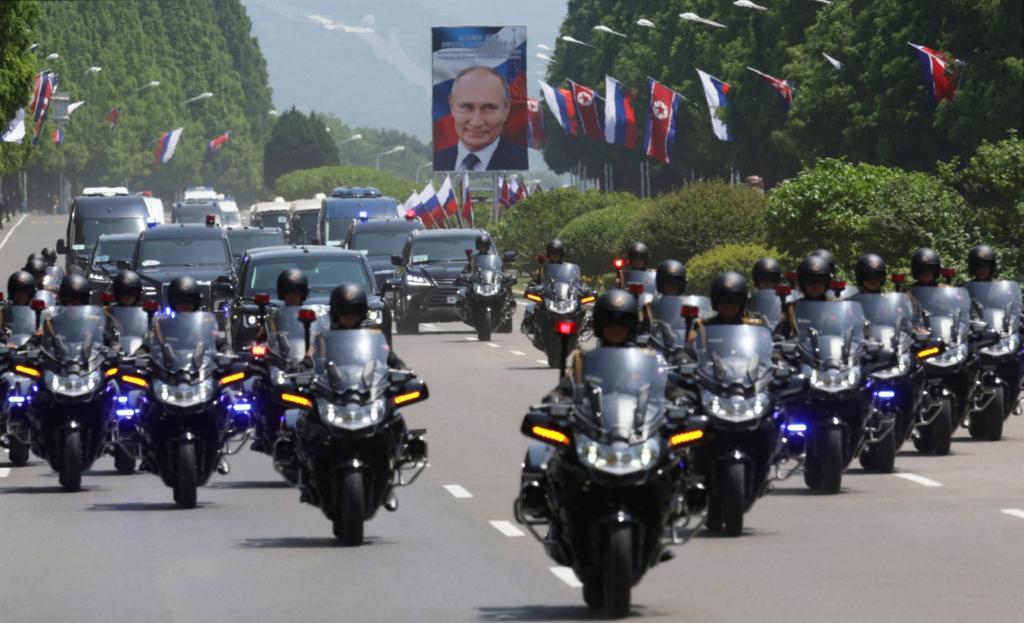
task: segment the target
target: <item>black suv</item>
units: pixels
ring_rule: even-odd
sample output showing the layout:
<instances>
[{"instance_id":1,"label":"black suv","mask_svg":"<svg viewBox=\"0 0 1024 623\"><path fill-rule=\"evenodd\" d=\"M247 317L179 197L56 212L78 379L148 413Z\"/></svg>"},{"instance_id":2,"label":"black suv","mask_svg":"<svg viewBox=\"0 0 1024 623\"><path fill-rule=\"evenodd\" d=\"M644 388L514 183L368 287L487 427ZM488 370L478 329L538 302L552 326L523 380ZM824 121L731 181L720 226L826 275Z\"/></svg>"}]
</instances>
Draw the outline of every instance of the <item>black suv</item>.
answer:
<instances>
[{"instance_id":1,"label":"black suv","mask_svg":"<svg viewBox=\"0 0 1024 623\"><path fill-rule=\"evenodd\" d=\"M252 342L258 331L258 307L253 298L258 294L268 294L271 300L268 311L284 303L277 298L276 289L277 278L282 271L297 267L306 274L310 289L305 306L323 306L322 312L326 313L331 290L342 283L357 283L367 291L370 311L366 326L380 328L390 340L391 332L391 317L374 282L372 269L364 256L359 252L320 246L279 246L254 249L243 257L239 269L239 278L231 313L230 323L233 346L237 349L245 348Z\"/></svg>"},{"instance_id":2,"label":"black suv","mask_svg":"<svg viewBox=\"0 0 1024 623\"><path fill-rule=\"evenodd\" d=\"M108 290L113 278L125 263L131 263L139 236L138 232L125 234L101 234L97 239L90 261L88 276L94 301L98 301L101 293Z\"/></svg>"},{"instance_id":3,"label":"black suv","mask_svg":"<svg viewBox=\"0 0 1024 623\"><path fill-rule=\"evenodd\" d=\"M424 229L423 224L417 219L386 219L366 222L355 221L350 226L344 242L344 248L359 251L366 256L373 269L378 288L383 288L385 282L394 276L395 270L391 263L391 256L401 254L405 242L410 232Z\"/></svg>"},{"instance_id":4,"label":"black suv","mask_svg":"<svg viewBox=\"0 0 1024 623\"><path fill-rule=\"evenodd\" d=\"M236 267L248 250L263 247L281 246L287 244L282 230L276 227L248 226L228 227L224 229L231 251L232 257Z\"/></svg>"},{"instance_id":5,"label":"black suv","mask_svg":"<svg viewBox=\"0 0 1024 623\"><path fill-rule=\"evenodd\" d=\"M397 269L395 277L388 281L386 289L386 298L395 317L396 327L400 333L410 334L418 332L420 322L447 321L460 321L457 307L459 286L455 282L467 264L467 251L474 252L476 238L486 231L479 229L445 229L441 230L417 230L410 232L403 247L402 253L391 258L392 263ZM490 253L497 254L497 250L493 244Z\"/></svg>"}]
</instances>

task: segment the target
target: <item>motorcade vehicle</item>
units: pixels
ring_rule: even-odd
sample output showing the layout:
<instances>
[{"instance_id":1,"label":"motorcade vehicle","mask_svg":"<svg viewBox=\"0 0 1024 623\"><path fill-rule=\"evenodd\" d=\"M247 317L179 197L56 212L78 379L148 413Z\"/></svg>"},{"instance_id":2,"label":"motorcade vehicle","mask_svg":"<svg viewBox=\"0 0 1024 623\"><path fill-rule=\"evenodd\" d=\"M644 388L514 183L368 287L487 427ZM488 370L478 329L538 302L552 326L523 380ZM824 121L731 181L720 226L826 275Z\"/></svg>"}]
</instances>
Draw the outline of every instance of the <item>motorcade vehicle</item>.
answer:
<instances>
[{"instance_id":1,"label":"motorcade vehicle","mask_svg":"<svg viewBox=\"0 0 1024 623\"><path fill-rule=\"evenodd\" d=\"M275 247L285 245L286 241L282 230L276 227L267 228L250 226L240 226L236 227L225 227L224 231L228 240L233 260L237 267L244 255L251 249L266 247Z\"/></svg>"},{"instance_id":2,"label":"motorcade vehicle","mask_svg":"<svg viewBox=\"0 0 1024 623\"><path fill-rule=\"evenodd\" d=\"M281 197L277 197L274 201L268 202L261 202L251 205L249 211L249 225L257 227L276 227L282 230L286 237L290 234L288 221L290 204Z\"/></svg>"},{"instance_id":3,"label":"motorcade vehicle","mask_svg":"<svg viewBox=\"0 0 1024 623\"><path fill-rule=\"evenodd\" d=\"M317 228L322 201L327 195L319 192L315 198L292 201L289 205L288 212L288 236L290 244L302 245L319 244Z\"/></svg>"},{"instance_id":4,"label":"motorcade vehicle","mask_svg":"<svg viewBox=\"0 0 1024 623\"><path fill-rule=\"evenodd\" d=\"M579 266L571 263L545 263L542 268L541 283L527 286L524 297L531 303L520 329L531 341L534 347L546 354L549 367L559 368L569 353L573 351L580 339L585 339L591 331L590 304L596 301L597 294L583 284ZM579 328L564 340L558 328L567 321Z\"/></svg>"},{"instance_id":5,"label":"motorcade vehicle","mask_svg":"<svg viewBox=\"0 0 1024 623\"><path fill-rule=\"evenodd\" d=\"M975 347L979 358L980 372L975 400L969 419L968 429L971 436L976 439L999 440L1002 436L1004 422L1018 403L1024 371L1024 352L1021 348L1022 309L1020 284L1015 281L995 280L991 281L971 281L964 285L971 297L973 308L978 318L986 324L984 338L976 341Z\"/></svg>"},{"instance_id":6,"label":"motorcade vehicle","mask_svg":"<svg viewBox=\"0 0 1024 623\"><path fill-rule=\"evenodd\" d=\"M69 212L66 237L58 240L56 249L58 253L65 255L65 269L75 265L87 271L98 237L103 234L138 234L146 229L149 212L143 197L129 196L126 189L120 189L117 195L83 195L75 198Z\"/></svg>"},{"instance_id":7,"label":"motorcade vehicle","mask_svg":"<svg viewBox=\"0 0 1024 623\"><path fill-rule=\"evenodd\" d=\"M88 276L94 303L99 303L101 294L109 289L112 280L119 270L119 265L125 262L131 263L138 237L138 233L130 233L126 234L103 234L99 236L90 259Z\"/></svg>"},{"instance_id":8,"label":"motorcade vehicle","mask_svg":"<svg viewBox=\"0 0 1024 623\"><path fill-rule=\"evenodd\" d=\"M385 282L395 275L395 268L390 261L392 256L401 254L406 240L410 231L419 231L424 229L422 222L416 219L382 219L364 221L356 220L351 223L343 244L343 248L359 251L365 255L372 266L378 287L382 289Z\"/></svg>"},{"instance_id":9,"label":"motorcade vehicle","mask_svg":"<svg viewBox=\"0 0 1024 623\"><path fill-rule=\"evenodd\" d=\"M340 246L344 243L349 227L353 221L366 221L380 219L394 219L403 217L398 201L391 197L382 196L379 190L372 188L336 188L330 196L323 199L318 222L318 237L322 244L330 246Z\"/></svg>"},{"instance_id":10,"label":"motorcade vehicle","mask_svg":"<svg viewBox=\"0 0 1024 623\"><path fill-rule=\"evenodd\" d=\"M456 284L461 286L457 292L457 308L461 320L475 329L479 340L486 342L490 341L492 332L503 333L511 333L516 304L512 289L517 281L517 274L504 272L504 264L513 262L517 257L516 251L507 251L501 256L496 255L476 256L470 255L470 272L463 274L456 278Z\"/></svg>"}]
</instances>

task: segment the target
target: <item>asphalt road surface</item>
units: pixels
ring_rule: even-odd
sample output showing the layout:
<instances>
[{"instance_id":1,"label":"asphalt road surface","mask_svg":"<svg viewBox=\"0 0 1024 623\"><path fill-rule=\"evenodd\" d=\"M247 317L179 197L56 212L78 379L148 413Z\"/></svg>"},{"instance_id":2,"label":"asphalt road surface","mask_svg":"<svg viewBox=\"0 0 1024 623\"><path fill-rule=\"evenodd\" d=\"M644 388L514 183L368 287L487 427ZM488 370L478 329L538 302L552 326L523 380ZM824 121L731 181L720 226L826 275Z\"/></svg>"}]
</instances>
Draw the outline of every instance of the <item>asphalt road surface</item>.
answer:
<instances>
[{"instance_id":1,"label":"asphalt road surface","mask_svg":"<svg viewBox=\"0 0 1024 623\"><path fill-rule=\"evenodd\" d=\"M495 335L492 343L479 343L463 324L425 325L423 335L396 337L396 350L429 384L432 398L405 411L410 427L427 427L431 465L420 480L399 492L400 508L394 514L382 510L366 527L368 543L361 548L338 548L320 510L300 503L297 491L286 487L264 456L246 449L231 459L232 471L199 490L199 509L178 510L168 489L151 474L117 475L108 456L83 477L83 492L61 493L56 476L35 456L27 468L12 468L0 453L0 621L153 622L415 621L419 622L593 620L570 571L554 568L540 546L514 523L512 512L520 462L529 442L517 432L525 409L554 385L555 375L521 334ZM972 442L959 430L949 457L923 457L906 450L898 457L896 475L874 475L851 469L838 496L808 494L799 475L779 484L748 513L746 533L737 539L700 535L676 550L677 558L652 570L634 591L635 618L670 621L1021 621L1024 608L1024 418L1013 417L998 443ZM29 216L0 230L0 267L5 278L33 252L64 233L65 218Z\"/></svg>"}]
</instances>

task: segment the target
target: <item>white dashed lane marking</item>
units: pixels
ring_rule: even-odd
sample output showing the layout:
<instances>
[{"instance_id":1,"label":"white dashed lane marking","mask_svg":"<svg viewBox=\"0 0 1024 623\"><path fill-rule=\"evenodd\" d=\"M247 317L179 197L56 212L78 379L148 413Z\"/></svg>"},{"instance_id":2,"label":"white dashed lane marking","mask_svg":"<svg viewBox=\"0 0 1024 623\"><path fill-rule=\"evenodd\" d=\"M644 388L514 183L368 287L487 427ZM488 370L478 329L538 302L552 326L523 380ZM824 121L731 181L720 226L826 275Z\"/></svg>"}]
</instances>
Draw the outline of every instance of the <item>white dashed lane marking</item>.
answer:
<instances>
[{"instance_id":1,"label":"white dashed lane marking","mask_svg":"<svg viewBox=\"0 0 1024 623\"><path fill-rule=\"evenodd\" d=\"M543 360L537 359L536 362L540 364L547 365L547 360Z\"/></svg>"},{"instance_id":2,"label":"white dashed lane marking","mask_svg":"<svg viewBox=\"0 0 1024 623\"><path fill-rule=\"evenodd\" d=\"M463 498L472 498L473 496L470 492L463 487L455 484L449 485L444 485L444 487L453 497L462 499Z\"/></svg>"},{"instance_id":3,"label":"white dashed lane marking","mask_svg":"<svg viewBox=\"0 0 1024 623\"><path fill-rule=\"evenodd\" d=\"M467 336L463 338L465 339L463 340L470 341L477 341L477 338L473 336Z\"/></svg>"},{"instance_id":4,"label":"white dashed lane marking","mask_svg":"<svg viewBox=\"0 0 1024 623\"><path fill-rule=\"evenodd\" d=\"M937 482L937 481L910 473L897 473L895 476L915 483L927 487L941 487L942 483Z\"/></svg>"},{"instance_id":5,"label":"white dashed lane marking","mask_svg":"<svg viewBox=\"0 0 1024 623\"><path fill-rule=\"evenodd\" d=\"M583 586L571 568L567 567L551 567L550 570L555 576L564 582L564 583L573 588L580 588Z\"/></svg>"},{"instance_id":6,"label":"white dashed lane marking","mask_svg":"<svg viewBox=\"0 0 1024 623\"><path fill-rule=\"evenodd\" d=\"M502 520L494 520L489 523L505 536L510 538L517 537L521 537L525 536L525 533L510 522Z\"/></svg>"},{"instance_id":7,"label":"white dashed lane marking","mask_svg":"<svg viewBox=\"0 0 1024 623\"><path fill-rule=\"evenodd\" d=\"M487 346L494 348L500 348L500 345L492 342L486 342Z\"/></svg>"},{"instance_id":8,"label":"white dashed lane marking","mask_svg":"<svg viewBox=\"0 0 1024 623\"><path fill-rule=\"evenodd\" d=\"M0 468L0 478L4 478L8 477L11 471L11 468Z\"/></svg>"},{"instance_id":9,"label":"white dashed lane marking","mask_svg":"<svg viewBox=\"0 0 1024 623\"><path fill-rule=\"evenodd\" d=\"M1010 516L1015 517L1020 519L1024 519L1024 510L1018 509L1001 509L1001 512Z\"/></svg>"},{"instance_id":10,"label":"white dashed lane marking","mask_svg":"<svg viewBox=\"0 0 1024 623\"><path fill-rule=\"evenodd\" d=\"M525 353L520 351L512 350L509 352L514 355L521 356L525 356Z\"/></svg>"}]
</instances>

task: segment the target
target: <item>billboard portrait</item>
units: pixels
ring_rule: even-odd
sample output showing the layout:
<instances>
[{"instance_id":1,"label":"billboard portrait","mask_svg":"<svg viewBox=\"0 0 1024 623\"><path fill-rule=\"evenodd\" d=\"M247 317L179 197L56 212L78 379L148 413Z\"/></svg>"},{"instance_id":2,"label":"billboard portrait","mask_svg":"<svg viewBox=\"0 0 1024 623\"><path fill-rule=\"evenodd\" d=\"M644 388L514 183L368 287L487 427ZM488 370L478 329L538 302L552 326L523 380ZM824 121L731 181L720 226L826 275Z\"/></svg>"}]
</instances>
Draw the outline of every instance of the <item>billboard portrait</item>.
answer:
<instances>
[{"instance_id":1,"label":"billboard portrait","mask_svg":"<svg viewBox=\"0 0 1024 623\"><path fill-rule=\"evenodd\" d=\"M433 170L438 171L519 171L528 169L528 120L526 86L526 26L462 26L458 27L436 27L432 29L432 53L433 91L432 112L433 144Z\"/></svg>"}]
</instances>

